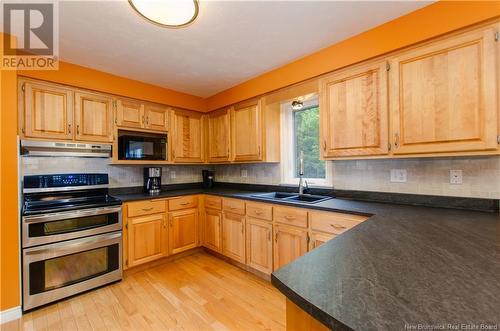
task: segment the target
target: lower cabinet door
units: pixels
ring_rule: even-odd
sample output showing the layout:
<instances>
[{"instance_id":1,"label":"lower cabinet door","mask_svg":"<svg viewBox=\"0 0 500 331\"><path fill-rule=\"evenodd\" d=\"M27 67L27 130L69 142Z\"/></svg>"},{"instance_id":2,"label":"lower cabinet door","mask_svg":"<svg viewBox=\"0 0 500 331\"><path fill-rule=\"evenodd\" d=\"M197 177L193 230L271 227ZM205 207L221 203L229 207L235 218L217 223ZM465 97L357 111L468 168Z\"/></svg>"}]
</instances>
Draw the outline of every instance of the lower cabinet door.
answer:
<instances>
[{"instance_id":1,"label":"lower cabinet door","mask_svg":"<svg viewBox=\"0 0 500 331\"><path fill-rule=\"evenodd\" d=\"M203 246L218 252L220 252L222 247L221 242L221 235L222 215L220 211L213 209L205 209L204 219L203 234Z\"/></svg>"},{"instance_id":2,"label":"lower cabinet door","mask_svg":"<svg viewBox=\"0 0 500 331\"><path fill-rule=\"evenodd\" d=\"M167 238L168 228L166 218L164 213L128 218L128 266L131 267L139 265L143 263L149 262L168 255Z\"/></svg>"},{"instance_id":3,"label":"lower cabinet door","mask_svg":"<svg viewBox=\"0 0 500 331\"><path fill-rule=\"evenodd\" d=\"M311 240L310 249L311 250L316 248L335 237L335 235L331 234L321 233L317 233L313 232L311 236Z\"/></svg>"},{"instance_id":4,"label":"lower cabinet door","mask_svg":"<svg viewBox=\"0 0 500 331\"><path fill-rule=\"evenodd\" d=\"M288 226L278 225L274 225L274 270L275 270L289 263L307 252L308 248L308 232L305 230Z\"/></svg>"},{"instance_id":5,"label":"lower cabinet door","mask_svg":"<svg viewBox=\"0 0 500 331\"><path fill-rule=\"evenodd\" d=\"M172 255L189 249L197 247L198 241L198 209L188 209L186 210L174 211L169 214L170 229L169 234L169 251Z\"/></svg>"},{"instance_id":6,"label":"lower cabinet door","mask_svg":"<svg viewBox=\"0 0 500 331\"><path fill-rule=\"evenodd\" d=\"M247 216L246 225L247 258L247 265L266 274L270 274L273 270L273 261L272 238L272 224L268 222L248 217Z\"/></svg>"},{"instance_id":7,"label":"lower cabinet door","mask_svg":"<svg viewBox=\"0 0 500 331\"><path fill-rule=\"evenodd\" d=\"M241 263L245 263L246 259L245 248L245 216L228 213L225 212L223 215L222 230L222 252L224 255Z\"/></svg>"}]
</instances>

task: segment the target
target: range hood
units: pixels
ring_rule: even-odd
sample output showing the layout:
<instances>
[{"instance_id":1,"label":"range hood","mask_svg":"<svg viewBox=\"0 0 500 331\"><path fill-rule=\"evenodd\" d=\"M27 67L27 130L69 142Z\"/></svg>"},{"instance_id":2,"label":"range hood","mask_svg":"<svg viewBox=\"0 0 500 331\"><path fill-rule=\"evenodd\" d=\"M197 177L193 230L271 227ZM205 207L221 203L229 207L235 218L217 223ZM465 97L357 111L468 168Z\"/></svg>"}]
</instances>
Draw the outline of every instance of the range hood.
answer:
<instances>
[{"instance_id":1,"label":"range hood","mask_svg":"<svg viewBox=\"0 0 500 331\"><path fill-rule=\"evenodd\" d=\"M60 156L86 157L111 158L112 144L89 144L85 143L63 142L21 140L21 155L28 156L51 156L55 157Z\"/></svg>"}]
</instances>

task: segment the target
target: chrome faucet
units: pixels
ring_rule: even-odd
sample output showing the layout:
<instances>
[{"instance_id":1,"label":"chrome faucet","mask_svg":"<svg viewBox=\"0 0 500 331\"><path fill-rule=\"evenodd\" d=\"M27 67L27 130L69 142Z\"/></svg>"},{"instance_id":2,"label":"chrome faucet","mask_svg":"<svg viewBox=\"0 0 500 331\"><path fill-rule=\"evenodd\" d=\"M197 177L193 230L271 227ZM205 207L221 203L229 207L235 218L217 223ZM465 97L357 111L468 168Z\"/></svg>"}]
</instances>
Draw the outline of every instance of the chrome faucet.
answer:
<instances>
[{"instance_id":1,"label":"chrome faucet","mask_svg":"<svg viewBox=\"0 0 500 331\"><path fill-rule=\"evenodd\" d=\"M306 190L308 189L308 185L306 180L303 179L304 173L304 162L303 151L300 152L299 165L299 194L304 194L304 182L305 184Z\"/></svg>"}]
</instances>

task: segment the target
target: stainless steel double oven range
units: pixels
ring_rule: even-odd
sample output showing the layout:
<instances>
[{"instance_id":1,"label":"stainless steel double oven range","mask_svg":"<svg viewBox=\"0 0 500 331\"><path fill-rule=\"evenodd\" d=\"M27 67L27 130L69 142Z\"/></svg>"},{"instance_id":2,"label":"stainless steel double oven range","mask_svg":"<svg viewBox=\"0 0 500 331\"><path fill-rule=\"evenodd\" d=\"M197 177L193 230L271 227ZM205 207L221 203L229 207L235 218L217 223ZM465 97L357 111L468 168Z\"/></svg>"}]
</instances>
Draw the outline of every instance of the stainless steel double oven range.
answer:
<instances>
[{"instance_id":1,"label":"stainless steel double oven range","mask_svg":"<svg viewBox=\"0 0 500 331\"><path fill-rule=\"evenodd\" d=\"M23 307L24 311L106 284L120 280L122 276L122 226L121 201L108 195L108 174L59 174L57 175L47 175L25 176L23 185L22 233Z\"/></svg>"}]
</instances>

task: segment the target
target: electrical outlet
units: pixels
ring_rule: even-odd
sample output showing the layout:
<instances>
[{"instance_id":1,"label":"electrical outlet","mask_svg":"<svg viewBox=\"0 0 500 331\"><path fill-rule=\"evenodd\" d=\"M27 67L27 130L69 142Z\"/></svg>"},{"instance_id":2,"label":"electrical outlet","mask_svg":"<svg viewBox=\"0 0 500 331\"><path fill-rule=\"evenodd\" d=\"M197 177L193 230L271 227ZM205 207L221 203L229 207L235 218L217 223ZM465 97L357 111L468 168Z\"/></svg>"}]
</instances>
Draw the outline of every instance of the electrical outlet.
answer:
<instances>
[{"instance_id":1,"label":"electrical outlet","mask_svg":"<svg viewBox=\"0 0 500 331\"><path fill-rule=\"evenodd\" d=\"M405 169L391 169L390 172L390 181L393 182L407 182L407 170Z\"/></svg>"},{"instance_id":2,"label":"electrical outlet","mask_svg":"<svg viewBox=\"0 0 500 331\"><path fill-rule=\"evenodd\" d=\"M450 184L457 184L459 185L463 183L463 171L461 170L450 170Z\"/></svg>"},{"instance_id":3,"label":"electrical outlet","mask_svg":"<svg viewBox=\"0 0 500 331\"><path fill-rule=\"evenodd\" d=\"M170 177L171 179L175 179L176 177L176 172L174 171L170 171Z\"/></svg>"},{"instance_id":4,"label":"electrical outlet","mask_svg":"<svg viewBox=\"0 0 500 331\"><path fill-rule=\"evenodd\" d=\"M248 177L248 170L246 169L241 169L241 177L245 177L244 178Z\"/></svg>"}]
</instances>

